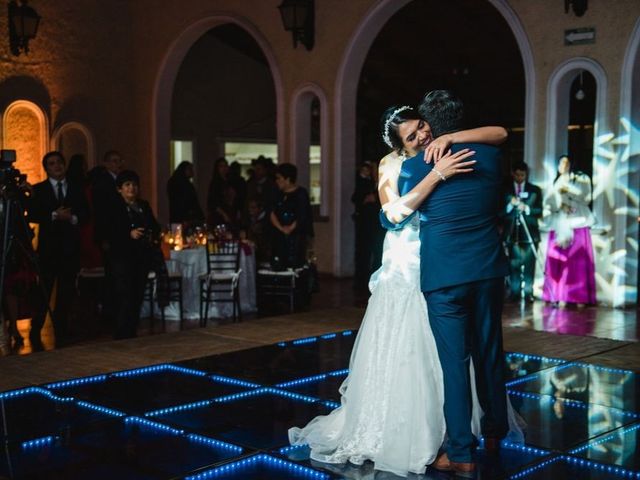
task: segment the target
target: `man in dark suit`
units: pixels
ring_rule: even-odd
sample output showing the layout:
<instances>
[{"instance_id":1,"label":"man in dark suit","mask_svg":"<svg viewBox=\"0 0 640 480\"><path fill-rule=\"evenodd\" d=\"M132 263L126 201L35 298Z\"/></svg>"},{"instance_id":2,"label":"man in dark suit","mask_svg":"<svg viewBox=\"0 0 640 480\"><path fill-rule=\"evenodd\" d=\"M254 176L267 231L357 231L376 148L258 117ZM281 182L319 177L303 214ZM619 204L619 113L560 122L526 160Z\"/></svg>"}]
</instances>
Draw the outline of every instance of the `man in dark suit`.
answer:
<instances>
[{"instance_id":1,"label":"man in dark suit","mask_svg":"<svg viewBox=\"0 0 640 480\"><path fill-rule=\"evenodd\" d=\"M66 166L64 156L59 152L53 151L46 154L43 159L43 166L47 175L47 179L35 185L28 207L29 221L39 224L37 251L42 283L46 292L50 294L55 283L56 287L55 308L53 312L53 322L58 346L68 338L68 315L70 306L75 294L75 280L79 269L80 247L79 225L87 219L88 209L81 186L70 183L65 177ZM44 323L48 306L43 305L33 319L30 335L32 342L37 345L40 339L40 331Z\"/></svg>"},{"instance_id":2,"label":"man in dark suit","mask_svg":"<svg viewBox=\"0 0 640 480\"><path fill-rule=\"evenodd\" d=\"M91 183L91 196L94 219L94 240L100 249L102 256L105 278L102 296L102 321L109 326L113 325L115 314L111 308L115 302L113 290L114 279L110 269L111 263L109 259L109 244L108 239L110 228L109 224L113 208L122 201L116 185L116 177L124 168L122 156L117 150L109 150L104 155L102 165L98 166L90 173Z\"/></svg>"},{"instance_id":3,"label":"man in dark suit","mask_svg":"<svg viewBox=\"0 0 640 480\"><path fill-rule=\"evenodd\" d=\"M477 394L483 411L482 432L488 447L493 450L508 430L501 322L504 280L508 272L508 265L503 253L497 223L502 196L500 149L484 144L456 144L450 149L455 152L467 148L475 152L474 172L446 179L432 163L426 164L423 152L403 162L398 183L400 194L406 195L429 173L434 169L442 181L419 208L421 224L421 287L427 302L430 324L434 335L443 372L444 390L444 411L448 437L445 452L434 463L435 468L463 474L472 473L475 469L472 455L476 444L471 428L472 407L469 360L472 356L475 369ZM419 108L421 116L429 123L434 137L461 130L462 116L462 103L448 91L437 90L427 93ZM388 228L394 226L381 214L382 223Z\"/></svg>"},{"instance_id":4,"label":"man in dark suit","mask_svg":"<svg viewBox=\"0 0 640 480\"><path fill-rule=\"evenodd\" d=\"M540 240L538 221L542 214L542 193L540 188L527 181L528 167L525 162L520 161L513 164L511 170L512 181L505 188L505 206L502 214L504 225L504 240L508 250L510 262L510 274L509 278L510 288L510 300L516 301L523 298L528 302L533 301L533 284L536 260L535 256Z\"/></svg>"},{"instance_id":5,"label":"man in dark suit","mask_svg":"<svg viewBox=\"0 0 640 480\"><path fill-rule=\"evenodd\" d=\"M95 238L96 242L102 249L104 253L107 249L105 241L109 227L110 210L121 200L116 185L116 178L123 168L123 162L121 154L115 150L111 150L106 152L103 158L103 164L100 172L95 174L91 187L91 191L95 221Z\"/></svg>"}]
</instances>

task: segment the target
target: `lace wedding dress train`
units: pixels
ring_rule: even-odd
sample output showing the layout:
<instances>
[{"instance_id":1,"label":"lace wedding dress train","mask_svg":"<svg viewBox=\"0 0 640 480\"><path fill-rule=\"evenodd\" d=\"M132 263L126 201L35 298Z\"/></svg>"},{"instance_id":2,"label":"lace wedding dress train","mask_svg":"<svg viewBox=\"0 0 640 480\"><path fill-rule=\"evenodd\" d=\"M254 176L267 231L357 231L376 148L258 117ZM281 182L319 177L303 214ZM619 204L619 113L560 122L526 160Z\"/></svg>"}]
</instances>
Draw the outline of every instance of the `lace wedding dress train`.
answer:
<instances>
[{"instance_id":1,"label":"lace wedding dress train","mask_svg":"<svg viewBox=\"0 0 640 480\"><path fill-rule=\"evenodd\" d=\"M371 296L350 358L349 375L340 388L341 406L326 416L318 416L303 428L291 428L288 433L291 444L308 444L311 449L311 458L320 462L361 464L366 460L372 460L376 469L404 476L410 473L423 473L427 465L433 462L444 440L446 428L443 413L443 387L442 374L434 338L428 323L426 304L420 288L419 217L415 216L402 231L387 232L384 244L382 266L370 279ZM481 414L473 385L474 408L472 430L479 437L479 421Z\"/></svg>"}]
</instances>

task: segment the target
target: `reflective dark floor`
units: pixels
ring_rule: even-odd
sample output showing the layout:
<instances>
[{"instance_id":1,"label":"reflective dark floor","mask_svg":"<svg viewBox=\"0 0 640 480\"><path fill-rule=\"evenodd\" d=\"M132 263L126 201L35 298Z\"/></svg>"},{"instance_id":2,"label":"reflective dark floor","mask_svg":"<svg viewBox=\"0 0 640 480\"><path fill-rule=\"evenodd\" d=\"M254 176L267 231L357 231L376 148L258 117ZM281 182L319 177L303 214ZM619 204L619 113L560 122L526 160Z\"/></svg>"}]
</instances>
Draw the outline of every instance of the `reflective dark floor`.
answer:
<instances>
[{"instance_id":1,"label":"reflective dark floor","mask_svg":"<svg viewBox=\"0 0 640 480\"><path fill-rule=\"evenodd\" d=\"M372 465L326 465L310 460L307 447L288 447L286 431L336 407L339 400L338 389L345 377L356 332L347 331L226 354L43 385L0 394L1 435L5 447L0 459L0 479L198 479L203 478L254 479L392 479L400 477L373 470ZM629 371L512 352L505 355L509 369L508 387L512 403L527 423L525 446L504 442L499 456L487 456L481 448L478 452L478 478L595 479L640 478L640 379ZM439 479L450 477L428 469L426 474L411 479Z\"/></svg>"}]
</instances>

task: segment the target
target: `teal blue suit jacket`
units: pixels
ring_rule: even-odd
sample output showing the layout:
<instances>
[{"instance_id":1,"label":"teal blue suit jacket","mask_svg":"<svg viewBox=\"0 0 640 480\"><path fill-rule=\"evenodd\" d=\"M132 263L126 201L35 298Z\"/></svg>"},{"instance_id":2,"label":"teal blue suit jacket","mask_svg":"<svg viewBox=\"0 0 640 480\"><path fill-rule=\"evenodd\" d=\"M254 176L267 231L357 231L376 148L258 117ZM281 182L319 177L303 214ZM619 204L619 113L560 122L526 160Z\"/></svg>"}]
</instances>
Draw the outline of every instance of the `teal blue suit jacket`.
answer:
<instances>
[{"instance_id":1,"label":"teal blue suit jacket","mask_svg":"<svg viewBox=\"0 0 640 480\"><path fill-rule=\"evenodd\" d=\"M500 149L486 144L456 144L451 148L454 152L468 147L476 152L473 158L477 161L472 173L457 175L439 184L417 211L421 221L420 235L421 243L421 288L425 293L446 287L508 275L508 264L502 248L500 236L497 228L499 212L502 206L502 170ZM424 163L424 153L403 161L398 184L400 196L408 193L432 170L433 164ZM400 224L392 224L381 211L381 221L384 227L391 230L401 228L408 219Z\"/></svg>"}]
</instances>

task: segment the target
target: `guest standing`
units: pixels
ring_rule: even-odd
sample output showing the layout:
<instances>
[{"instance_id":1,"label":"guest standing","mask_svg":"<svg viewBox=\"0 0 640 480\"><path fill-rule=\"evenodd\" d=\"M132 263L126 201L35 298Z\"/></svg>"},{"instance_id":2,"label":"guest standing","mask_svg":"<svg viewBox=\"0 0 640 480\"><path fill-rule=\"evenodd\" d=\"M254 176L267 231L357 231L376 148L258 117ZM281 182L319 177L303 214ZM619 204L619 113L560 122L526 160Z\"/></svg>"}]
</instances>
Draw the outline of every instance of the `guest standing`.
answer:
<instances>
[{"instance_id":1,"label":"guest standing","mask_svg":"<svg viewBox=\"0 0 640 480\"><path fill-rule=\"evenodd\" d=\"M109 309L116 301L112 298L114 294L111 287L114 283L114 279L110 271L109 250L107 235L110 227L109 222L113 206L118 205L121 200L116 184L117 175L123 170L124 164L122 156L117 150L110 150L104 153L102 165L96 167L89 172L91 191L92 210L94 215L94 240L101 252L105 283L102 296L102 322L112 327L114 323L114 313Z\"/></svg>"},{"instance_id":2,"label":"guest standing","mask_svg":"<svg viewBox=\"0 0 640 480\"><path fill-rule=\"evenodd\" d=\"M80 154L76 154L71 156L68 164L66 176L71 183L81 188L87 201L88 211L88 217L86 221L79 226L80 234L80 268L93 268L102 266L102 254L100 248L95 242L95 221L93 209L92 190L91 186L93 179L87 175L87 169L86 158Z\"/></svg>"},{"instance_id":3,"label":"guest standing","mask_svg":"<svg viewBox=\"0 0 640 480\"><path fill-rule=\"evenodd\" d=\"M307 240L314 235L311 209L309 197L307 190L297 185L297 169L293 164L283 163L276 167L275 179L280 193L276 198L270 218L274 231L272 239L272 251L273 261L278 267L291 268L300 267L306 263Z\"/></svg>"},{"instance_id":4,"label":"guest standing","mask_svg":"<svg viewBox=\"0 0 640 480\"><path fill-rule=\"evenodd\" d=\"M564 155L559 158L557 175L545 200L545 208L550 214L550 230L547 254L543 294L543 299L548 302L558 303L563 306L569 303L582 306L596 303L596 292L594 255L591 237L591 226L595 223L595 219L589 207L592 191L590 179L586 174L572 170L571 159Z\"/></svg>"},{"instance_id":5,"label":"guest standing","mask_svg":"<svg viewBox=\"0 0 640 480\"><path fill-rule=\"evenodd\" d=\"M53 151L45 155L42 162L48 179L35 185L29 206L29 221L39 224L37 253L39 262L41 281L47 294L51 294L55 283L56 287L55 310L51 313L58 346L69 338L68 314L75 295L75 281L80 265L80 225L87 219L88 210L82 187L67 180L65 160L61 152ZM39 343L41 331L49 305L43 304L33 319L30 336L34 345Z\"/></svg>"},{"instance_id":6,"label":"guest standing","mask_svg":"<svg viewBox=\"0 0 640 480\"><path fill-rule=\"evenodd\" d=\"M533 282L535 274L536 254L540 240L540 235L538 222L542 215L542 190L528 181L528 167L525 162L520 161L513 164L511 170L512 181L506 188L505 202L506 206L503 212L504 224L504 241L508 249L510 264L509 289L509 300L516 301L522 298L528 302L533 301Z\"/></svg>"},{"instance_id":7,"label":"guest standing","mask_svg":"<svg viewBox=\"0 0 640 480\"><path fill-rule=\"evenodd\" d=\"M224 192L226 187L230 186L229 175L229 166L227 161L224 157L220 157L215 163L212 177L208 188L207 201L207 222L211 225L215 225L215 217L221 213L218 210L220 206L224 204Z\"/></svg>"},{"instance_id":8,"label":"guest standing","mask_svg":"<svg viewBox=\"0 0 640 480\"><path fill-rule=\"evenodd\" d=\"M255 201L262 205L266 212L271 212L274 200L278 193L277 189L269 173L271 165L270 160L260 155L253 163L253 173L247 184L246 204L248 205L250 201Z\"/></svg>"},{"instance_id":9,"label":"guest standing","mask_svg":"<svg viewBox=\"0 0 640 480\"><path fill-rule=\"evenodd\" d=\"M148 273L152 270L159 234L159 226L148 203L139 198L139 177L134 171L124 170L116 177L116 184L120 197L110 211L109 228L106 233L109 251L108 261L114 295L112 308L115 320L115 339L135 337L137 330Z\"/></svg>"},{"instance_id":10,"label":"guest standing","mask_svg":"<svg viewBox=\"0 0 640 480\"><path fill-rule=\"evenodd\" d=\"M192 225L199 224L204 222L204 215L198 199L197 193L192 181L194 174L193 164L187 161L183 161L178 166L169 179L167 185L167 189L169 204L169 215L170 223L183 223Z\"/></svg>"}]
</instances>

